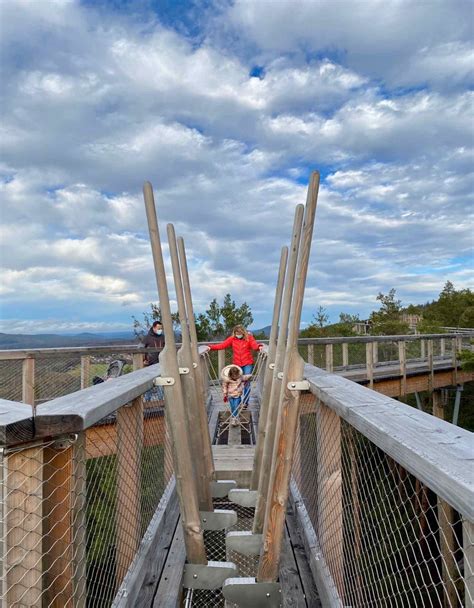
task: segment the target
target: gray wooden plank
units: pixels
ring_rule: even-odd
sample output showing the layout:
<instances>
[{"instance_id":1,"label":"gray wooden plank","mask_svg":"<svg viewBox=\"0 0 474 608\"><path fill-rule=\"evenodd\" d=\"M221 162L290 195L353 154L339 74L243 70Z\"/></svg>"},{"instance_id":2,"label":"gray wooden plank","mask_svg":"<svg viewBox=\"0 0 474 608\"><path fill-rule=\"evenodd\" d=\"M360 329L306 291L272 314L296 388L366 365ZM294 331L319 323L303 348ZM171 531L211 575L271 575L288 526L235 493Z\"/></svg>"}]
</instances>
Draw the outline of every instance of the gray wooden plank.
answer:
<instances>
[{"instance_id":1,"label":"gray wooden plank","mask_svg":"<svg viewBox=\"0 0 474 608\"><path fill-rule=\"evenodd\" d=\"M182 595L182 585L183 571L186 557L181 519L179 519L175 534L167 558L153 602L153 608L177 608L181 601Z\"/></svg>"},{"instance_id":2,"label":"gray wooden plank","mask_svg":"<svg viewBox=\"0 0 474 608\"><path fill-rule=\"evenodd\" d=\"M474 446L471 433L389 397L382 395L335 374L330 374L313 366L305 365L305 377L309 381L311 392L370 440L471 521L474 519L474 475L472 465L474 461Z\"/></svg>"},{"instance_id":3,"label":"gray wooden plank","mask_svg":"<svg viewBox=\"0 0 474 608\"><path fill-rule=\"evenodd\" d=\"M322 605L320 599L316 584L311 571L303 542L298 529L294 512L291 504L289 504L286 517L287 530L289 537L300 579L305 599L308 607L315 608L321 608Z\"/></svg>"},{"instance_id":4,"label":"gray wooden plank","mask_svg":"<svg viewBox=\"0 0 474 608\"><path fill-rule=\"evenodd\" d=\"M307 608L307 603L304 594L298 569L292 549L287 529L285 528L279 567L279 577L282 593L282 604L284 608Z\"/></svg>"},{"instance_id":5,"label":"gray wooden plank","mask_svg":"<svg viewBox=\"0 0 474 608\"><path fill-rule=\"evenodd\" d=\"M35 437L43 437L62 433L79 432L93 425L103 418L142 394L152 387L154 378L160 375L160 365L156 364L133 372L91 387L57 398L37 406L35 424Z\"/></svg>"},{"instance_id":6,"label":"gray wooden plank","mask_svg":"<svg viewBox=\"0 0 474 608\"><path fill-rule=\"evenodd\" d=\"M31 406L23 403L2 399L0 399L0 445L10 445L31 440L34 436L34 429Z\"/></svg>"}]
</instances>

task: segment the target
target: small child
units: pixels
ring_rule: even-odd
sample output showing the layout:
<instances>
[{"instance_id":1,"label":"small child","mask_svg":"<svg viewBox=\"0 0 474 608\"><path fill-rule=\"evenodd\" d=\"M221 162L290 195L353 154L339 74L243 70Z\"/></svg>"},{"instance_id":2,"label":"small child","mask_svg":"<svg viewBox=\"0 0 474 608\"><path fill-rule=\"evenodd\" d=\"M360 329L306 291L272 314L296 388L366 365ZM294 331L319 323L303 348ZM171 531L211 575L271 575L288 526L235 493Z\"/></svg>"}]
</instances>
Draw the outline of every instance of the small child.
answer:
<instances>
[{"instance_id":1,"label":"small child","mask_svg":"<svg viewBox=\"0 0 474 608\"><path fill-rule=\"evenodd\" d=\"M251 374L244 375L240 367L235 365L229 365L224 368L221 373L224 402L229 401L232 415L232 427L237 425L238 412L241 401L243 390L244 392L245 382L251 378Z\"/></svg>"}]
</instances>

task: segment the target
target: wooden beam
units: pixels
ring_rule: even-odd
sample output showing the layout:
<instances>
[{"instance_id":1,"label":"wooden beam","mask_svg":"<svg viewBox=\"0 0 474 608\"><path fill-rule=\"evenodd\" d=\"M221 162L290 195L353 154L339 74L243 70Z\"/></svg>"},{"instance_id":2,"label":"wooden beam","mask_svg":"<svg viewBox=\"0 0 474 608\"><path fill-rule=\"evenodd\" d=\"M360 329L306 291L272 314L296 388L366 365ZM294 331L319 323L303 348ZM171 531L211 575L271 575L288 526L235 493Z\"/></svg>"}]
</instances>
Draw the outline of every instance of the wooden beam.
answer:
<instances>
[{"instance_id":1,"label":"wooden beam","mask_svg":"<svg viewBox=\"0 0 474 608\"><path fill-rule=\"evenodd\" d=\"M308 344L307 349L308 347L308 364L313 365L314 365L314 344Z\"/></svg>"},{"instance_id":2,"label":"wooden beam","mask_svg":"<svg viewBox=\"0 0 474 608\"><path fill-rule=\"evenodd\" d=\"M31 356L23 360L22 369L22 399L23 403L32 405L34 411L35 401L35 358Z\"/></svg>"},{"instance_id":3,"label":"wooden beam","mask_svg":"<svg viewBox=\"0 0 474 608\"><path fill-rule=\"evenodd\" d=\"M474 608L474 522L463 517L463 525L462 529L463 545L464 571L465 597L465 608Z\"/></svg>"},{"instance_id":4,"label":"wooden beam","mask_svg":"<svg viewBox=\"0 0 474 608\"><path fill-rule=\"evenodd\" d=\"M73 474L72 468L73 452L73 446L63 449L56 449L52 447L46 447L44 451L43 516L43 548L44 588L43 601L53 608L70 608L74 607L73 591L72 533L71 522L73 518L72 512L73 494L72 490Z\"/></svg>"},{"instance_id":5,"label":"wooden beam","mask_svg":"<svg viewBox=\"0 0 474 608\"><path fill-rule=\"evenodd\" d=\"M218 381L219 379L220 381L220 374L222 370L225 366L225 350L219 350L217 351L218 359L217 371L219 375Z\"/></svg>"},{"instance_id":6,"label":"wooden beam","mask_svg":"<svg viewBox=\"0 0 474 608\"><path fill-rule=\"evenodd\" d=\"M4 595L6 606L24 606L30 608L42 608L42 535L43 469L43 448L40 446L11 453L6 458L4 498L4 534L6 539L5 554L6 552L4 582L5 586Z\"/></svg>"},{"instance_id":7,"label":"wooden beam","mask_svg":"<svg viewBox=\"0 0 474 608\"><path fill-rule=\"evenodd\" d=\"M258 431L251 484L251 489L257 490L260 476L266 432L267 419L272 387L274 375L271 366L275 364L277 345L277 338L279 325L287 263L288 259L288 247L283 247L281 251L279 269L277 280L270 335L267 356L263 364L265 368L263 382L263 387L261 392L259 418Z\"/></svg>"},{"instance_id":8,"label":"wooden beam","mask_svg":"<svg viewBox=\"0 0 474 608\"><path fill-rule=\"evenodd\" d=\"M204 465L205 476L208 481L215 479L215 471L212 452L212 443L209 430L207 411L208 385L209 379L206 368L204 377L202 373L202 358L199 353L198 341L193 304L190 279L188 270L187 259L184 241L183 237L178 237L177 242L183 283L187 320L190 336L196 391L198 398L197 404L198 408L199 432L202 438L203 446L203 452L202 456Z\"/></svg>"},{"instance_id":9,"label":"wooden beam","mask_svg":"<svg viewBox=\"0 0 474 608\"><path fill-rule=\"evenodd\" d=\"M373 390L374 381L373 358L373 342L366 342L366 372L369 383L369 387Z\"/></svg>"},{"instance_id":10,"label":"wooden beam","mask_svg":"<svg viewBox=\"0 0 474 608\"><path fill-rule=\"evenodd\" d=\"M349 366L349 346L347 342L343 342L345 343L342 343L342 364L345 369Z\"/></svg>"},{"instance_id":11,"label":"wooden beam","mask_svg":"<svg viewBox=\"0 0 474 608\"><path fill-rule=\"evenodd\" d=\"M329 372L333 372L334 366L333 349L333 345L331 344L327 344L325 350L326 365L325 369Z\"/></svg>"},{"instance_id":12,"label":"wooden beam","mask_svg":"<svg viewBox=\"0 0 474 608\"><path fill-rule=\"evenodd\" d=\"M406 353L406 341L398 341L399 360L400 364L401 386L401 396L406 396L407 392L407 376Z\"/></svg>"},{"instance_id":13,"label":"wooden beam","mask_svg":"<svg viewBox=\"0 0 474 608\"><path fill-rule=\"evenodd\" d=\"M187 433L187 426L185 408L176 353L176 348L166 276L152 187L147 181L144 186L144 197L157 284L163 324L166 340L165 346L160 355L160 364L164 375L173 379L175 383L165 387L165 405L166 419L169 426L173 449L174 465L187 556L190 563L201 564L207 564L203 533L201 526L196 485L193 466Z\"/></svg>"},{"instance_id":14,"label":"wooden beam","mask_svg":"<svg viewBox=\"0 0 474 608\"><path fill-rule=\"evenodd\" d=\"M87 388L90 384L90 355L82 355L81 358L81 389Z\"/></svg>"},{"instance_id":15,"label":"wooden beam","mask_svg":"<svg viewBox=\"0 0 474 608\"><path fill-rule=\"evenodd\" d=\"M210 448L209 442L205 441L205 435L209 436L207 423L204 428L201 408L205 408L202 397L202 391L196 381L193 356L184 293L183 283L174 226L168 223L167 230L170 254L182 337L182 344L177 354L178 366L189 369L189 373L180 375L188 427L187 436L190 443L191 457L194 465L199 506L200 510L207 511L213 511L213 504L210 486L212 475L206 463L204 452L206 448Z\"/></svg>"},{"instance_id":16,"label":"wooden beam","mask_svg":"<svg viewBox=\"0 0 474 608\"><path fill-rule=\"evenodd\" d=\"M253 527L253 532L260 535L263 530L267 499L275 442L277 423L279 416L280 397L282 390L282 383L279 373L283 371L289 322L292 302L294 284L298 259L298 254L302 228L304 211L303 205L298 205L295 210L289 253L289 257L283 294L280 324L278 335L272 384L270 394L264 441L263 452L258 480L258 492Z\"/></svg>"}]
</instances>

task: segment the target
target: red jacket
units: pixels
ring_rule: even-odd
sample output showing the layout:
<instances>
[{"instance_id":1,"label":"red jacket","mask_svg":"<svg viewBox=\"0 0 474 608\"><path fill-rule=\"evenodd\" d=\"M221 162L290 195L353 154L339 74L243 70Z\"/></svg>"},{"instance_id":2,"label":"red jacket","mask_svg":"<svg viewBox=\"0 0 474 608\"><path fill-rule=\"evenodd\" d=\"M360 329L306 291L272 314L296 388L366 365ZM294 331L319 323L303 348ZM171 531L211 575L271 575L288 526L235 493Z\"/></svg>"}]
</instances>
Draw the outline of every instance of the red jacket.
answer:
<instances>
[{"instance_id":1,"label":"red jacket","mask_svg":"<svg viewBox=\"0 0 474 608\"><path fill-rule=\"evenodd\" d=\"M252 365L254 361L251 350L258 350L262 345L256 342L256 341L252 334L248 333L248 338L239 339L232 335L222 342L218 344L210 345L210 350L218 350L225 349L232 346L233 354L233 358L232 363L241 367L245 365Z\"/></svg>"}]
</instances>

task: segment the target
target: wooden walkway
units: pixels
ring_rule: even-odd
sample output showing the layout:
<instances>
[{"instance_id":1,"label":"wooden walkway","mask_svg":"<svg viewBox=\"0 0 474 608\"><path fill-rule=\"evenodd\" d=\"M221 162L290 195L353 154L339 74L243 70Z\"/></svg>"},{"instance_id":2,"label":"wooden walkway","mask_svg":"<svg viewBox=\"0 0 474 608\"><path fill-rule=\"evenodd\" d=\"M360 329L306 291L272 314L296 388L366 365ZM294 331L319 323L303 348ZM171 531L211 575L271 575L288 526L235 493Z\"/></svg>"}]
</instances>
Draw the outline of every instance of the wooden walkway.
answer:
<instances>
[{"instance_id":1,"label":"wooden walkway","mask_svg":"<svg viewBox=\"0 0 474 608\"><path fill-rule=\"evenodd\" d=\"M171 533L167 533L168 551L160 573L151 571L145 581L138 603L135 604L137 608L177 608L177 606L194 606L198 608L232 608L225 604L223 597L217 592L208 592L208 599L198 593L192 599L189 595L183 595L182 584L182 575L185 562L185 554L182 528L177 503L168 519ZM287 513L285 535L280 567L280 581L282 588L282 605L286 608L318 608L322 606L291 506ZM249 487L255 445L242 445L235 441L240 429L232 433L232 445L212 445L217 479L235 479L239 487ZM217 391L213 391L214 399L210 417L211 434L214 433L219 414L224 408ZM239 509L236 505L226 502L224 508ZM255 403L250 402L250 412L256 414ZM218 504L219 509L224 505Z\"/></svg>"}]
</instances>

